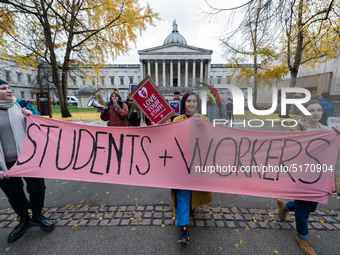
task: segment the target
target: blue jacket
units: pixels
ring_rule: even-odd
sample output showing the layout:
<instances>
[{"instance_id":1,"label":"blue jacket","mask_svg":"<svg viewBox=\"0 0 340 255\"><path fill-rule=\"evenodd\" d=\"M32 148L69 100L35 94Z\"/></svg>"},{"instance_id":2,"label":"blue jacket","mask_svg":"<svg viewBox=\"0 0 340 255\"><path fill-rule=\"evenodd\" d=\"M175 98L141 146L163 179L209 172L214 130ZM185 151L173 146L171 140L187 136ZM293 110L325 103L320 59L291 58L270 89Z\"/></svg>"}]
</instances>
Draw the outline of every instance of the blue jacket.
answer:
<instances>
[{"instance_id":1,"label":"blue jacket","mask_svg":"<svg viewBox=\"0 0 340 255\"><path fill-rule=\"evenodd\" d=\"M334 106L329 100L324 98L320 98L319 101L322 105L325 110L325 111L327 115L327 117L331 117L334 116Z\"/></svg>"},{"instance_id":2,"label":"blue jacket","mask_svg":"<svg viewBox=\"0 0 340 255\"><path fill-rule=\"evenodd\" d=\"M34 108L31 104L24 100L18 99L16 101L22 108L26 108L28 110L33 111L31 112L35 115L41 116L40 115L39 111Z\"/></svg>"}]
</instances>

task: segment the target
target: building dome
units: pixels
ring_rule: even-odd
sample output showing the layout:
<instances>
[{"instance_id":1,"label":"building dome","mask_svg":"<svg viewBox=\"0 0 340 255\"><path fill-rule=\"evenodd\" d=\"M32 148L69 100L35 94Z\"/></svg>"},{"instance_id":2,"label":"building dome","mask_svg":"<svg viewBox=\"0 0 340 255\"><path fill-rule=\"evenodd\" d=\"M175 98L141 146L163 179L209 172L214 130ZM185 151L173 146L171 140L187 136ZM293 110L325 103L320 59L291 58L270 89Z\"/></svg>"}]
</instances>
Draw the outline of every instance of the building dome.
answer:
<instances>
[{"instance_id":1,"label":"building dome","mask_svg":"<svg viewBox=\"0 0 340 255\"><path fill-rule=\"evenodd\" d=\"M167 36L165 40L164 41L163 45L176 44L174 43L185 45L187 45L187 43L184 37L179 33L177 29L177 25L176 21L174 21L173 26L173 30L171 34Z\"/></svg>"},{"instance_id":2,"label":"building dome","mask_svg":"<svg viewBox=\"0 0 340 255\"><path fill-rule=\"evenodd\" d=\"M90 85L86 85L84 86L80 88L79 88L78 92L78 96L94 96L94 94L92 90L92 87Z\"/></svg>"}]
</instances>

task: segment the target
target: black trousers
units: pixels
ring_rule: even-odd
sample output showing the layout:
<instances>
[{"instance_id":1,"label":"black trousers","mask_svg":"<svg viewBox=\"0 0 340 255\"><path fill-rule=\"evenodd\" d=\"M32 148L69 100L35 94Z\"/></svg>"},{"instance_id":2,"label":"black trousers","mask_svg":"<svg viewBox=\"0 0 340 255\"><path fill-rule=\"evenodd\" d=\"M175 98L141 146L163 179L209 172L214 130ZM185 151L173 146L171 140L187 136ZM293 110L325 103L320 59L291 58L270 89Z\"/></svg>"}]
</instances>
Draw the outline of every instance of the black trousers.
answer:
<instances>
[{"instance_id":1,"label":"black trousers","mask_svg":"<svg viewBox=\"0 0 340 255\"><path fill-rule=\"evenodd\" d=\"M8 198L9 202L13 209L17 214L20 218L24 218L28 217L28 209L32 209L33 217L41 217L42 209L44 205L45 193L46 186L45 185L44 179L40 178L16 177L11 177L0 181L0 186L1 188ZM25 180L27 187L27 191L29 195L29 201L26 197L23 186L23 179ZM10 169L16 162L6 163L8 169Z\"/></svg>"}]
</instances>

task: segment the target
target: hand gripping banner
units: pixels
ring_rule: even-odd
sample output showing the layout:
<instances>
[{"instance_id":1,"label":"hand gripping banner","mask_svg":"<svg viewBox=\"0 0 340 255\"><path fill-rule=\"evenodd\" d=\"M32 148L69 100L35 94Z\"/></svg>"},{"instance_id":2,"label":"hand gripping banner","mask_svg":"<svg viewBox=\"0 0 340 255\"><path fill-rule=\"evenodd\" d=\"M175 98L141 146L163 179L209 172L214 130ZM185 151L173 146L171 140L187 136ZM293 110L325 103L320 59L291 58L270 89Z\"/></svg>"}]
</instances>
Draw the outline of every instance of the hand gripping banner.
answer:
<instances>
[{"instance_id":1,"label":"hand gripping banner","mask_svg":"<svg viewBox=\"0 0 340 255\"><path fill-rule=\"evenodd\" d=\"M100 127L77 124L36 116L27 116L27 134L24 146L16 164L7 174L11 177L17 176L26 177L38 177L131 185L166 188L196 190L267 197L295 199L327 203L329 194L334 192L334 169L340 142L340 135L333 130L306 132L268 132L243 130L220 126L215 126L198 118L193 117L186 120L168 124L145 127Z\"/></svg>"}]
</instances>

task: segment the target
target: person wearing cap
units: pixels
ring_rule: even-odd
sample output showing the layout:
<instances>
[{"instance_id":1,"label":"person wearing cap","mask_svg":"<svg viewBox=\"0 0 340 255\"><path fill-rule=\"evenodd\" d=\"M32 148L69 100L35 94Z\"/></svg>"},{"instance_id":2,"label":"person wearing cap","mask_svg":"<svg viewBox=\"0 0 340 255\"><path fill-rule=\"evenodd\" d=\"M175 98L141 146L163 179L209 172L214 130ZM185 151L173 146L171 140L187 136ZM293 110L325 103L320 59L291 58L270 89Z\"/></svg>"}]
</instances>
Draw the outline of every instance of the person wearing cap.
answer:
<instances>
[{"instance_id":1,"label":"person wearing cap","mask_svg":"<svg viewBox=\"0 0 340 255\"><path fill-rule=\"evenodd\" d=\"M46 186L43 178L13 177L9 178L6 172L15 164L21 151L26 136L25 121L25 116L39 113L34 107L25 101L17 99L14 97L9 85L6 81L0 79L0 187L6 195L11 206L19 218L19 223L10 234L8 237L8 242L13 242L19 239L26 231L30 226L35 225L40 227L43 231L48 232L52 231L55 226L53 221L44 217L42 213L42 209L44 205L45 193ZM29 199L27 199L23 188L23 179L25 180ZM30 208L32 212L32 219L28 211Z\"/></svg>"},{"instance_id":2,"label":"person wearing cap","mask_svg":"<svg viewBox=\"0 0 340 255\"><path fill-rule=\"evenodd\" d=\"M100 117L103 121L108 121L106 126L129 126L128 120L128 116L129 110L127 104L123 103L122 99L118 90L119 89L114 89L115 90L112 92L110 97L110 101L104 109L103 107Z\"/></svg>"}]
</instances>

